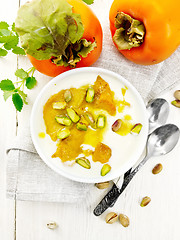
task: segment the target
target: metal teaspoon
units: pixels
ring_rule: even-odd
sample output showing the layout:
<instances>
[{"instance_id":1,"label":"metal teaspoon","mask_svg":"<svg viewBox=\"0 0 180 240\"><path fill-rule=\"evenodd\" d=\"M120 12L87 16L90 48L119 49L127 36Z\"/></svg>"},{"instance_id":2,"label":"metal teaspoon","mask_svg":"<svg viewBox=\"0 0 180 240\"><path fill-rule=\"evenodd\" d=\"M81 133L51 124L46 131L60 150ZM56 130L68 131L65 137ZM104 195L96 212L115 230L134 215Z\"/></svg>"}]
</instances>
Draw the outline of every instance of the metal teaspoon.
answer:
<instances>
[{"instance_id":1,"label":"metal teaspoon","mask_svg":"<svg viewBox=\"0 0 180 240\"><path fill-rule=\"evenodd\" d=\"M169 105L167 101L165 99L161 98L157 98L152 100L148 103L148 104L146 108L148 113L149 123L149 133L150 133L156 128L161 125L165 124L167 120L169 113ZM114 179L114 184L112 188L113 193L114 192L119 191L119 186L121 186L124 182L125 178L131 173L132 169L131 167L124 175L124 177L122 181L120 183L120 177L115 180ZM111 207L115 204L115 200L111 205L110 207Z\"/></svg>"},{"instance_id":2,"label":"metal teaspoon","mask_svg":"<svg viewBox=\"0 0 180 240\"><path fill-rule=\"evenodd\" d=\"M171 124L167 124L165 125L160 127L153 131L149 136L147 142L146 148L147 150L145 158L141 161L137 167L126 177L122 186L116 194L116 195L111 194L111 196L108 195L108 192L107 194L94 210L94 214L97 216L101 215L120 195L124 190L127 186L134 176L147 161L149 159L154 156L157 156L164 155L171 151L176 145L179 139L180 132L178 127L175 125ZM107 204L107 200L109 201Z\"/></svg>"}]
</instances>

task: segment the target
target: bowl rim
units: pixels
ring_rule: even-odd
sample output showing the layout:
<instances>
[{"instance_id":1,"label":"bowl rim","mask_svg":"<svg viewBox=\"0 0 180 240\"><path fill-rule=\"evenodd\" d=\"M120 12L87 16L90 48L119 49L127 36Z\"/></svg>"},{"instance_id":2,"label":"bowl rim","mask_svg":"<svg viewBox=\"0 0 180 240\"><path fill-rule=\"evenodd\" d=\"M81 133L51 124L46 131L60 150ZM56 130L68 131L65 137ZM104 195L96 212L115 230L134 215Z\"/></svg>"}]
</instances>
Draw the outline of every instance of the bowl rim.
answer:
<instances>
[{"instance_id":1,"label":"bowl rim","mask_svg":"<svg viewBox=\"0 0 180 240\"><path fill-rule=\"evenodd\" d=\"M89 183L96 183L100 182L109 181L119 177L122 175L132 167L138 160L144 151L148 135L149 124L148 121L148 116L145 104L140 94L134 86L127 80L122 76L119 74L109 70L103 68L95 67L82 67L84 68L79 68L70 70L60 74L52 79L43 87L36 98L31 111L30 122L30 131L32 140L36 150L40 157L48 167L49 167L57 173L67 178L78 182ZM33 131L33 122L35 115L36 111L35 111L41 97L51 85L55 84L57 81L61 81L62 79L68 77L69 75L80 72L78 73L98 72L99 75L101 73L110 75L119 79L129 88L132 90L141 106L142 107L146 122L143 125L144 131L144 135L141 147L138 148L134 157L124 163L120 169L113 174L108 174L104 176L89 178L85 179L85 177L81 177L69 174L63 170L59 168L56 168L48 159L43 152L39 146Z\"/></svg>"}]
</instances>

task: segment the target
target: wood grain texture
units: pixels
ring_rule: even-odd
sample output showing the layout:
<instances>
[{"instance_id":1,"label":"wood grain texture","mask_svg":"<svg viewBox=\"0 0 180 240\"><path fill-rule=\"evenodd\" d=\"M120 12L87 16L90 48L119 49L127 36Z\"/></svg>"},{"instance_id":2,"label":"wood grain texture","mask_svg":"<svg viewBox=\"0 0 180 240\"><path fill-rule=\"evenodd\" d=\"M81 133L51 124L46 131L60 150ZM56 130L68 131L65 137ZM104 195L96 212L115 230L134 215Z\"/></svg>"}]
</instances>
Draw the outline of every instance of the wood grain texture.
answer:
<instances>
[{"instance_id":1,"label":"wood grain texture","mask_svg":"<svg viewBox=\"0 0 180 240\"><path fill-rule=\"evenodd\" d=\"M179 226L180 212L179 204L180 200L180 142L172 152L165 156L151 159L140 171L118 200L113 208L108 210L101 217L95 217L92 212L94 208L107 191L94 188L84 203L77 204L45 203L35 202L26 202L7 200L5 196L6 183L5 179L6 173L6 168L5 149L12 138L16 133L16 112L10 102L4 103L1 92L0 95L0 167L0 206L1 211L0 224L0 239L5 240L55 240L59 239L66 240L92 240L99 239L107 240L111 239L136 240L176 240L180 239L180 230ZM27 69L31 66L28 59L24 57L19 57L17 62L17 57L11 54L0 60L0 65L1 79L12 78L17 67ZM10 22L14 21L19 2L16 0L8 0L3 2L3 7L0 8L0 13L1 19ZM128 216L130 220L130 226L127 228L122 227L119 222L109 225L105 223L105 216L109 211L114 211L119 214L122 213ZM32 91L28 91L29 99L29 105L22 111L27 111L32 105L31 99L36 97L39 91L50 79L37 72L35 74L38 79L38 86ZM168 122L175 123L180 127L180 110L170 105L170 114ZM161 173L155 176L151 172L153 167L159 162L163 164L163 169ZM144 208L140 207L141 199L145 196L150 196L152 200L150 204ZM24 116L23 112L18 115L19 131L22 122L29 120L29 115ZM173 90L180 89L180 85L162 96L170 102L173 97ZM55 221L58 225L58 229L50 230L45 225L51 221Z\"/></svg>"},{"instance_id":2,"label":"wood grain texture","mask_svg":"<svg viewBox=\"0 0 180 240\"><path fill-rule=\"evenodd\" d=\"M15 214L16 216L16 210L15 201L9 200L6 199L6 155L5 151L7 146L16 134L16 112L9 100L5 104L1 90L0 92L0 150L0 210L1 214L0 221L0 239L6 240L10 240L15 239L16 231L16 225L15 220L16 222ZM17 57L13 54L9 54L5 57L0 59L0 72L1 80L9 78L10 79L15 80L14 75L15 70L16 72L17 66ZM18 8L19 2L18 0L13 1L5 1L1 2L0 15L0 21L6 21L10 24L13 24L16 14Z\"/></svg>"}]
</instances>

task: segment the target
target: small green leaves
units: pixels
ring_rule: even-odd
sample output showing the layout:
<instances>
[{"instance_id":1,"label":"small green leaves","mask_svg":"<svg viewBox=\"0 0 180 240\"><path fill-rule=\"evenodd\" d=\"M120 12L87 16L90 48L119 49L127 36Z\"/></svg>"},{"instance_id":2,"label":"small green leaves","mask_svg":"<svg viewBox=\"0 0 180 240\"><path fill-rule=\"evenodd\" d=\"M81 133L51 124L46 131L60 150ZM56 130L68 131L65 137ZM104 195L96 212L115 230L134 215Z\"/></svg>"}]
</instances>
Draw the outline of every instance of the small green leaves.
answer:
<instances>
[{"instance_id":1,"label":"small green leaves","mask_svg":"<svg viewBox=\"0 0 180 240\"><path fill-rule=\"evenodd\" d=\"M22 80L15 83L15 84L10 80L9 79L3 80L0 83L0 89L4 92L3 95L5 101L10 97L12 96L12 100L15 107L17 111L21 112L23 105L24 104L28 104L27 100L27 94L22 91L21 88L24 89L24 84L28 89L32 89L37 83L37 81L33 75L35 70L34 66L27 71L23 70L22 68L17 70L14 75ZM31 77L30 75L31 73Z\"/></svg>"},{"instance_id":2,"label":"small green leaves","mask_svg":"<svg viewBox=\"0 0 180 240\"><path fill-rule=\"evenodd\" d=\"M26 78L26 87L29 89L35 88L34 87L37 83L37 79L36 81L35 77L31 76L33 77L30 77Z\"/></svg>"},{"instance_id":3,"label":"small green leaves","mask_svg":"<svg viewBox=\"0 0 180 240\"><path fill-rule=\"evenodd\" d=\"M18 90L19 95L22 97L24 103L27 104L29 103L26 101L27 96L28 95L23 92L24 91Z\"/></svg>"},{"instance_id":4,"label":"small green leaves","mask_svg":"<svg viewBox=\"0 0 180 240\"><path fill-rule=\"evenodd\" d=\"M19 37L16 32L15 29L15 24L13 23L14 24L10 27L6 22L2 21L0 23L0 57L3 57L7 55L9 50L13 50L11 51L15 54L25 55L25 51L20 47L17 46L19 42Z\"/></svg>"},{"instance_id":5,"label":"small green leaves","mask_svg":"<svg viewBox=\"0 0 180 240\"><path fill-rule=\"evenodd\" d=\"M15 89L15 87L12 81L8 79L6 80L2 80L0 83L0 89L4 91L11 91Z\"/></svg>"},{"instance_id":6,"label":"small green leaves","mask_svg":"<svg viewBox=\"0 0 180 240\"><path fill-rule=\"evenodd\" d=\"M6 56L8 53L7 51L1 48L0 49L0 57Z\"/></svg>"},{"instance_id":7,"label":"small green leaves","mask_svg":"<svg viewBox=\"0 0 180 240\"><path fill-rule=\"evenodd\" d=\"M14 93L12 96L12 100L14 105L17 110L17 111L21 112L23 105L23 101L21 97L18 93Z\"/></svg>"},{"instance_id":8,"label":"small green leaves","mask_svg":"<svg viewBox=\"0 0 180 240\"><path fill-rule=\"evenodd\" d=\"M4 91L4 92L3 96L5 101L11 96L15 93L12 91Z\"/></svg>"},{"instance_id":9,"label":"small green leaves","mask_svg":"<svg viewBox=\"0 0 180 240\"><path fill-rule=\"evenodd\" d=\"M6 22L2 21L0 23L0 29L8 29L9 27L9 26Z\"/></svg>"},{"instance_id":10,"label":"small green leaves","mask_svg":"<svg viewBox=\"0 0 180 240\"><path fill-rule=\"evenodd\" d=\"M14 47L12 51L14 54L21 55L26 55L24 49L21 48L16 46L17 47Z\"/></svg>"},{"instance_id":11,"label":"small green leaves","mask_svg":"<svg viewBox=\"0 0 180 240\"><path fill-rule=\"evenodd\" d=\"M21 68L22 69L17 69L16 73L15 71L15 76L19 77L19 78L23 79L28 77L28 73Z\"/></svg>"},{"instance_id":12,"label":"small green leaves","mask_svg":"<svg viewBox=\"0 0 180 240\"><path fill-rule=\"evenodd\" d=\"M83 0L86 4L90 5L94 3L94 0Z\"/></svg>"},{"instance_id":13,"label":"small green leaves","mask_svg":"<svg viewBox=\"0 0 180 240\"><path fill-rule=\"evenodd\" d=\"M16 47L19 41L17 34L16 36L7 36L4 44L4 48L7 50L11 50L12 48Z\"/></svg>"}]
</instances>

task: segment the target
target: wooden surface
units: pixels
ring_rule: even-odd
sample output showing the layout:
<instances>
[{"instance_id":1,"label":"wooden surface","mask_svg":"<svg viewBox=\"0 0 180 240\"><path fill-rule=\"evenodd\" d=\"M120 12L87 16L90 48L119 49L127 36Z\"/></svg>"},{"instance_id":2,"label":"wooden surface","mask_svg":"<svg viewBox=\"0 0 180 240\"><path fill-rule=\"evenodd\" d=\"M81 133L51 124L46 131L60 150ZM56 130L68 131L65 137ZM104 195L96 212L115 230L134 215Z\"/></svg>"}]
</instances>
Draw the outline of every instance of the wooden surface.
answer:
<instances>
[{"instance_id":1,"label":"wooden surface","mask_svg":"<svg viewBox=\"0 0 180 240\"><path fill-rule=\"evenodd\" d=\"M17 114L9 100L6 104L2 97L2 92L0 92L0 240L55 240L59 239L66 240L72 240L76 239L83 240L89 240L102 239L107 240L111 239L136 240L176 240L180 239L180 229L179 225L180 213L180 141L172 152L165 156L151 159L138 174L118 200L114 207L110 209L100 217L96 217L92 214L93 209L105 193L105 190L99 190L94 187L93 191L85 203L77 204L47 203L33 202L25 202L6 199L6 165L5 150L9 141L16 135L17 129L17 124L21 116ZM13 80L15 70L22 67L26 69L31 65L25 57L17 57L10 53L8 56L0 60L0 72L1 79L9 78ZM6 0L1 3L0 13L1 19L6 21L10 24L14 21L19 4L19 0ZM112 210L118 213L126 214L130 220L130 227L124 228L117 222L112 225L105 224L105 214ZM180 110L170 105L170 114L168 122L175 123L180 127ZM159 174L155 176L151 173L153 167L159 162L163 164L163 171ZM140 202L143 196L149 196L152 200L150 204L144 208L140 208ZM37 73L39 84L35 91L37 93L42 87L42 81L48 81L48 79L42 75ZM160 97L166 98L170 102L173 98L173 93L175 89L180 89L180 85ZM50 230L45 226L49 221L54 221L58 224L58 228L54 230Z\"/></svg>"}]
</instances>

